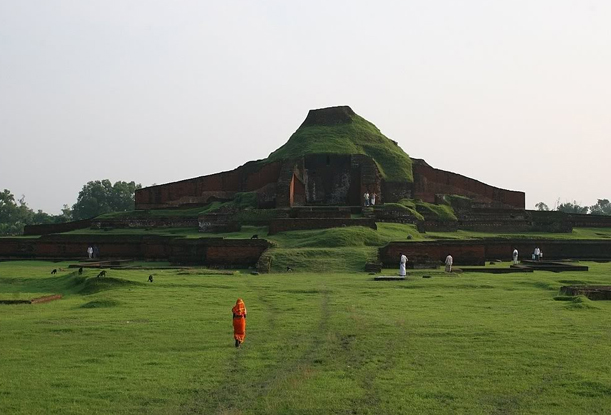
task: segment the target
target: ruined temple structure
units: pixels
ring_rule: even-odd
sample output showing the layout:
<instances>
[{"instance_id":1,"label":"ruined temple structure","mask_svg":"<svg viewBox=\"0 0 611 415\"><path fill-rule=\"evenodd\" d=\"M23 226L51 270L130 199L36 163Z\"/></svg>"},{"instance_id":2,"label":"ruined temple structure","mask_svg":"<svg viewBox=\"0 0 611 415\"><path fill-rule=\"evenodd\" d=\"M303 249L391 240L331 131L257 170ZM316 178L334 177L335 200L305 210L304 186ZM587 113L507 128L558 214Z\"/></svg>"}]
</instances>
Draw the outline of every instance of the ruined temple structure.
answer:
<instances>
[{"instance_id":1,"label":"ruined temple structure","mask_svg":"<svg viewBox=\"0 0 611 415\"><path fill-rule=\"evenodd\" d=\"M256 192L258 208L285 208L299 206L361 206L364 192L377 194L377 203L396 202L404 198L420 199L426 202L436 202L436 196L445 194L466 196L483 206L505 209L525 209L525 193L500 189L461 175L431 167L424 160L412 159L393 141L382 135L375 126L356 114L347 106L311 110L303 123L286 144L271 154L267 159L249 162L234 170L140 189L136 191L136 209L152 209L195 206L200 206L215 200L231 200L239 192Z\"/></svg>"}]
</instances>

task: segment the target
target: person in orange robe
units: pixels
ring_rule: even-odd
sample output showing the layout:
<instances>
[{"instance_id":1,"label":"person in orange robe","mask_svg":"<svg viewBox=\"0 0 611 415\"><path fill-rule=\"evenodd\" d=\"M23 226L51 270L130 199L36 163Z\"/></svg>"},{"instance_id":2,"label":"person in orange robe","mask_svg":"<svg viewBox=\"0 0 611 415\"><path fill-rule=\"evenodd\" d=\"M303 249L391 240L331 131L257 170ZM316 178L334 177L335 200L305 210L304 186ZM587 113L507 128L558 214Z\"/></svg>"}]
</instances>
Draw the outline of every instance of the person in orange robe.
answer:
<instances>
[{"instance_id":1,"label":"person in orange robe","mask_svg":"<svg viewBox=\"0 0 611 415\"><path fill-rule=\"evenodd\" d=\"M235 347L239 347L241 343L243 343L245 338L246 318L246 313L247 313L245 305L242 299L238 298L235 305L232 309L233 317L234 337L235 341Z\"/></svg>"}]
</instances>

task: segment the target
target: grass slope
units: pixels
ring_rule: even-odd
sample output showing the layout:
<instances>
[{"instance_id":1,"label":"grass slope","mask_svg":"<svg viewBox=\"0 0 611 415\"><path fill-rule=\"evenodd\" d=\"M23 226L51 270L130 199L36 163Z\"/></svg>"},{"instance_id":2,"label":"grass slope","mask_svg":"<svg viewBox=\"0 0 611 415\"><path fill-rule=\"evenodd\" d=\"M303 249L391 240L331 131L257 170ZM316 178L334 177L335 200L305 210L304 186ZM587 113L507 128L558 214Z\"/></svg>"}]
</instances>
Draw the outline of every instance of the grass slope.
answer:
<instances>
[{"instance_id":1,"label":"grass slope","mask_svg":"<svg viewBox=\"0 0 611 415\"><path fill-rule=\"evenodd\" d=\"M85 413L210 414L393 414L400 413L475 414L505 413L528 414L604 414L611 405L611 302L571 301L557 301L559 287L571 283L611 284L609 264L589 264L591 272L557 274L545 272L499 276L472 274L450 277L438 272L414 272L406 282L376 282L364 274L196 275L174 270L156 271L153 285L145 282L150 271L109 271L109 278L125 281L110 288L86 294L69 284L76 277L66 271L53 278L47 271L67 264L32 262L0 262L0 296L14 292L16 286L29 291L64 292L64 299L46 304L0 306L0 413L13 414ZM247 340L240 350L233 347L230 309L238 296L244 298L248 311ZM432 274L432 279L421 279L423 273ZM94 271L86 270L86 281Z\"/></svg>"},{"instance_id":2,"label":"grass slope","mask_svg":"<svg viewBox=\"0 0 611 415\"><path fill-rule=\"evenodd\" d=\"M265 162L269 162L293 158L311 154L344 154L348 155L357 154L368 155L375 160L383 177L390 182L413 182L412 161L408 155L397 145L381 133L377 127L358 115L354 115L350 123L341 124L330 126L302 126L290 137L287 143L272 153Z\"/></svg>"}]
</instances>

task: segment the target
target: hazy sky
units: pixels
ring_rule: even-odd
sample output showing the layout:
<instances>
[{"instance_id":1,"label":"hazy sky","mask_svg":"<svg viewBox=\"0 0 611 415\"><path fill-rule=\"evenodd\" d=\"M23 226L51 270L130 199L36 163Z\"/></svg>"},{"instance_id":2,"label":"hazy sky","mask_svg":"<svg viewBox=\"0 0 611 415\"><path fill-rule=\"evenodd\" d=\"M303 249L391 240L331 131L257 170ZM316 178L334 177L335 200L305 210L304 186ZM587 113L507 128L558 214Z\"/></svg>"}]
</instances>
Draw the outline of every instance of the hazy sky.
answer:
<instances>
[{"instance_id":1,"label":"hazy sky","mask_svg":"<svg viewBox=\"0 0 611 415\"><path fill-rule=\"evenodd\" d=\"M63 204L73 204L81 187L89 180L132 180L149 186L232 169L248 161L263 158L287 141L312 108L345 105L375 124L411 156L424 159L432 166L462 174L495 186L526 192L528 208L541 200L553 207L557 199L591 205L599 198L611 198L608 174L611 131L611 0L318 1L128 1L58 1L0 0L0 189L8 188L19 198L23 193L30 207L58 214Z\"/></svg>"}]
</instances>

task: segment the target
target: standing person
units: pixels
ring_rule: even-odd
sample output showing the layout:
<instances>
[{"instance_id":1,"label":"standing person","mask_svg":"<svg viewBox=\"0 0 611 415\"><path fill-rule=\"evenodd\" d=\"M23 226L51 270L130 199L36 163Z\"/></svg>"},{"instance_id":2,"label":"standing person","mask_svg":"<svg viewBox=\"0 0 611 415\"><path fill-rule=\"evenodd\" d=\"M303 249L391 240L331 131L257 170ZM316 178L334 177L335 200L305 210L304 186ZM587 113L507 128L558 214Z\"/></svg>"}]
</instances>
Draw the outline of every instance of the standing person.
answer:
<instances>
[{"instance_id":1,"label":"standing person","mask_svg":"<svg viewBox=\"0 0 611 415\"><path fill-rule=\"evenodd\" d=\"M364 202L364 206L369 206L369 193L366 191L363 196Z\"/></svg>"},{"instance_id":2,"label":"standing person","mask_svg":"<svg viewBox=\"0 0 611 415\"><path fill-rule=\"evenodd\" d=\"M91 247L90 245L87 249L88 257L90 259L92 259L93 251L92 245Z\"/></svg>"},{"instance_id":3,"label":"standing person","mask_svg":"<svg viewBox=\"0 0 611 415\"><path fill-rule=\"evenodd\" d=\"M452 272L453 258L450 254L448 254L445 260L445 272L449 272L450 273Z\"/></svg>"},{"instance_id":4,"label":"standing person","mask_svg":"<svg viewBox=\"0 0 611 415\"><path fill-rule=\"evenodd\" d=\"M518 256L519 254L517 248L514 248L512 255L513 260L513 264L516 265L518 264Z\"/></svg>"},{"instance_id":5,"label":"standing person","mask_svg":"<svg viewBox=\"0 0 611 415\"><path fill-rule=\"evenodd\" d=\"M400 253L400 262L399 275L403 277L407 276L406 275L406 264L408 260L408 258L402 253Z\"/></svg>"},{"instance_id":6,"label":"standing person","mask_svg":"<svg viewBox=\"0 0 611 415\"><path fill-rule=\"evenodd\" d=\"M96 244L95 246L94 244L93 249L93 258L99 258L99 249Z\"/></svg>"},{"instance_id":7,"label":"standing person","mask_svg":"<svg viewBox=\"0 0 611 415\"><path fill-rule=\"evenodd\" d=\"M376 202L376 196L377 196L375 192L371 194L371 205L374 206Z\"/></svg>"},{"instance_id":8,"label":"standing person","mask_svg":"<svg viewBox=\"0 0 611 415\"><path fill-rule=\"evenodd\" d=\"M535 261L539 261L540 257L540 252L541 252L539 247L536 247L534 251L534 257Z\"/></svg>"},{"instance_id":9,"label":"standing person","mask_svg":"<svg viewBox=\"0 0 611 415\"><path fill-rule=\"evenodd\" d=\"M233 317L234 337L235 341L235 347L239 347L243 343L245 338L246 318L246 313L247 313L245 305L242 299L238 298L235 305L232 309Z\"/></svg>"}]
</instances>

